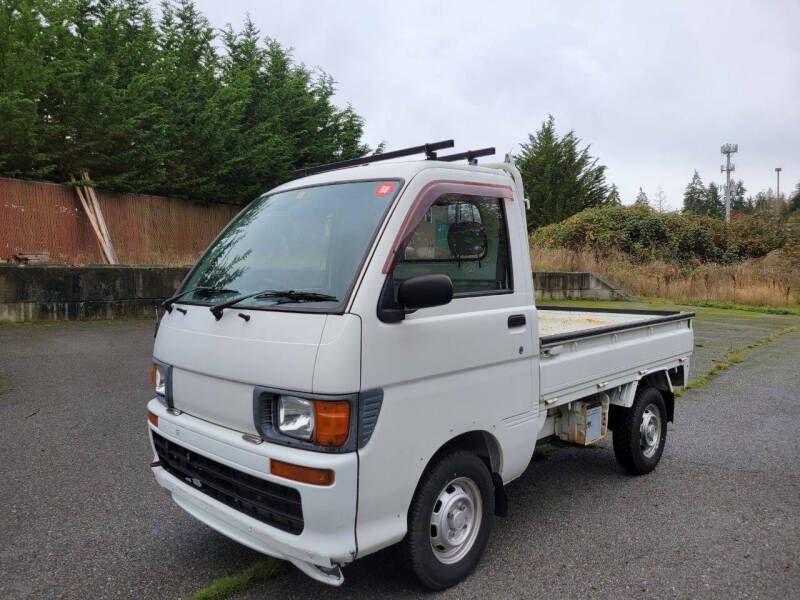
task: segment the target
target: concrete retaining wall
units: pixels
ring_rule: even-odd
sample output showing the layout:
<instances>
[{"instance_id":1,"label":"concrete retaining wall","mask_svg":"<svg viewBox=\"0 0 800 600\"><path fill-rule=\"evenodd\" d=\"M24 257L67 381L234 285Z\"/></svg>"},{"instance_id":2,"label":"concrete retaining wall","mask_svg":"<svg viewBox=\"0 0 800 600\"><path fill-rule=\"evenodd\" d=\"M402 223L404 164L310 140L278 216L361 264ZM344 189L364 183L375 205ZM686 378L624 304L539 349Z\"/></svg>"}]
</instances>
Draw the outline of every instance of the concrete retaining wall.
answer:
<instances>
[{"instance_id":1,"label":"concrete retaining wall","mask_svg":"<svg viewBox=\"0 0 800 600\"><path fill-rule=\"evenodd\" d=\"M99 266L75 267L52 265L36 265L20 266L0 265L0 321L13 322L143 317L154 315L154 308L159 302L173 293L189 270L185 267L154 267Z\"/></svg>"},{"instance_id":2,"label":"concrete retaining wall","mask_svg":"<svg viewBox=\"0 0 800 600\"><path fill-rule=\"evenodd\" d=\"M102 266L74 267L55 265L34 265L22 266L0 265L0 321L13 322L145 317L152 317L159 302L174 293L189 270L185 267L158 267ZM537 298L549 298L626 299L627 295L612 284L591 273L534 272Z\"/></svg>"},{"instance_id":3,"label":"concrete retaining wall","mask_svg":"<svg viewBox=\"0 0 800 600\"><path fill-rule=\"evenodd\" d=\"M534 272L534 286L536 298L559 299L565 299L569 298L580 299L631 300L630 296L625 292L612 283L596 274L585 272Z\"/></svg>"}]
</instances>

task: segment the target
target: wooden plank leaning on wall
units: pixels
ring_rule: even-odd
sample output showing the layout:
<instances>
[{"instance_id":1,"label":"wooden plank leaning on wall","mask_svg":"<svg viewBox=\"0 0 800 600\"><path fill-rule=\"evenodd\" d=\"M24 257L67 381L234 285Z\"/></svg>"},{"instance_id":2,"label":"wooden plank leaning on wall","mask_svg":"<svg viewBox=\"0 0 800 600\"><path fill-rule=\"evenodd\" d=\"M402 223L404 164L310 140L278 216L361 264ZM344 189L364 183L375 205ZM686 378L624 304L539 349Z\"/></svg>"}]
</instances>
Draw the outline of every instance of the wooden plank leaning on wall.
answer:
<instances>
[{"instance_id":1,"label":"wooden plank leaning on wall","mask_svg":"<svg viewBox=\"0 0 800 600\"><path fill-rule=\"evenodd\" d=\"M83 171L82 178L86 185L75 185L75 189L82 206L87 215L100 247L103 257L108 264L119 264L99 202L93 188L88 185L90 181L88 173ZM78 183L74 176L70 176L71 181L76 184Z\"/></svg>"}]
</instances>

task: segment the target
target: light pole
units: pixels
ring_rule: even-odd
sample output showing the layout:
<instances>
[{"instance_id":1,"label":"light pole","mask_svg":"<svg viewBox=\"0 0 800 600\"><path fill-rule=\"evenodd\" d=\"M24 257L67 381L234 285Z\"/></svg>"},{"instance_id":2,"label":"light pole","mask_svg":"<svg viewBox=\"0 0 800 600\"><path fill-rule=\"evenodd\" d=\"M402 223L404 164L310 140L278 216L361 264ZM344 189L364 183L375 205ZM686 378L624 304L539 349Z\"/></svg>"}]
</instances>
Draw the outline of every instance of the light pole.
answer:
<instances>
[{"instance_id":1,"label":"light pole","mask_svg":"<svg viewBox=\"0 0 800 600\"><path fill-rule=\"evenodd\" d=\"M721 165L721 171L726 173L725 206L725 221L730 224L731 208L730 173L735 170L735 165L731 164L730 159L730 154L738 152L738 144L726 143L721 148L721 153L726 155L726 165Z\"/></svg>"},{"instance_id":2,"label":"light pole","mask_svg":"<svg viewBox=\"0 0 800 600\"><path fill-rule=\"evenodd\" d=\"M776 198L779 202L780 198L780 173L782 169L781 167L776 167L775 169L777 176L777 183Z\"/></svg>"}]
</instances>

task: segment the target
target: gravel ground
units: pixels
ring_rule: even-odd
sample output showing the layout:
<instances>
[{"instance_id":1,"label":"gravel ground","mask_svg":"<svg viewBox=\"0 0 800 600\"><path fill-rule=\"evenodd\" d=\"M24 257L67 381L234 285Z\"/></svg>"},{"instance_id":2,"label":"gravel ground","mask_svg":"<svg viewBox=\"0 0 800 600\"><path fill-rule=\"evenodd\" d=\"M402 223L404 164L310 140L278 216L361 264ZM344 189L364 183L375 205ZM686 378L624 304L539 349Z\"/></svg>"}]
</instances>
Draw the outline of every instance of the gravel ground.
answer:
<instances>
[{"instance_id":1,"label":"gravel ground","mask_svg":"<svg viewBox=\"0 0 800 600\"><path fill-rule=\"evenodd\" d=\"M0 481L0 515L0 598L182 598L224 573L240 570L258 559L259 555L211 531L180 510L154 481L148 467L152 454L146 432L145 403L152 395L149 379L153 339L153 322L127 321L109 323L0 327L0 405L4 414L0 426Z\"/></svg>"},{"instance_id":2,"label":"gravel ground","mask_svg":"<svg viewBox=\"0 0 800 600\"><path fill-rule=\"evenodd\" d=\"M680 399L661 466L647 477L628 477L617 467L608 441L601 449L566 448L543 455L508 489L511 517L497 520L489 548L475 575L440 597L521 597L793 597L800 582L800 472L795 438L800 420L800 334L793 333L749 352L745 361ZM184 514L155 483L146 466L151 457L144 424L153 329L151 322L127 321L46 326L0 326L0 482L0 598L181 598L217 579L251 565L260 555L228 540ZM419 597L420 591L408 573L397 548L391 548L346 567L344 588L334 589L313 582L292 568L241 593L235 598L360 597ZM695 328L698 345L694 366L704 372L732 346L741 346L799 322L799 318L701 309Z\"/></svg>"},{"instance_id":3,"label":"gravel ground","mask_svg":"<svg viewBox=\"0 0 800 600\"><path fill-rule=\"evenodd\" d=\"M475 574L463 583L438 595L442 598L764 598L795 597L800 578L800 474L796 465L800 455L795 440L800 418L800 370L790 367L800 356L800 335L796 332L756 351L745 363L722 374L705 387L691 391L679 400L677 422L670 429L667 448L658 469L646 477L629 477L616 465L609 441L603 449L565 448L534 462L520 479L508 486L511 518L497 520L488 550ZM420 595L394 547L347 567L344 587L337 590L310 582L294 569L234 597L238 599L313 597L317 598L416 597Z\"/></svg>"}]
</instances>

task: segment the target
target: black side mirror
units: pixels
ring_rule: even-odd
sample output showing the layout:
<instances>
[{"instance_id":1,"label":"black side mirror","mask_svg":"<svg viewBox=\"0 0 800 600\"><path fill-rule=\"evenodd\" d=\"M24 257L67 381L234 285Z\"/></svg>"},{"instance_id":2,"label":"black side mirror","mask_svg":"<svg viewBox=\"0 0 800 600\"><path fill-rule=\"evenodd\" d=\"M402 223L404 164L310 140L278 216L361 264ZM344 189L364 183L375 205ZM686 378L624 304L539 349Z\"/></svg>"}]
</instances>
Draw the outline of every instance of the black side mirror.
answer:
<instances>
[{"instance_id":1,"label":"black side mirror","mask_svg":"<svg viewBox=\"0 0 800 600\"><path fill-rule=\"evenodd\" d=\"M447 275L437 274L430 274L407 278L401 283L398 289L398 301L405 310L414 310L448 304L453 298L453 285L451 280Z\"/></svg>"}]
</instances>

